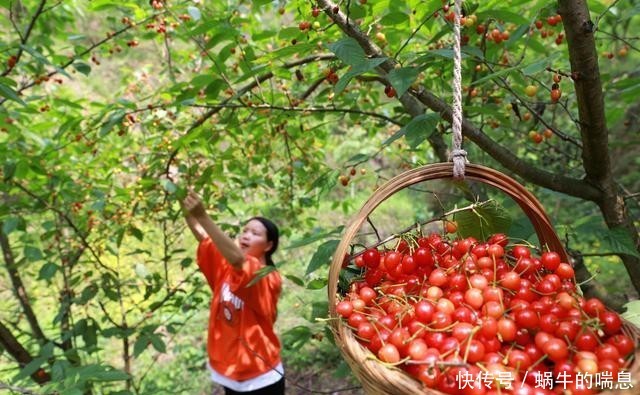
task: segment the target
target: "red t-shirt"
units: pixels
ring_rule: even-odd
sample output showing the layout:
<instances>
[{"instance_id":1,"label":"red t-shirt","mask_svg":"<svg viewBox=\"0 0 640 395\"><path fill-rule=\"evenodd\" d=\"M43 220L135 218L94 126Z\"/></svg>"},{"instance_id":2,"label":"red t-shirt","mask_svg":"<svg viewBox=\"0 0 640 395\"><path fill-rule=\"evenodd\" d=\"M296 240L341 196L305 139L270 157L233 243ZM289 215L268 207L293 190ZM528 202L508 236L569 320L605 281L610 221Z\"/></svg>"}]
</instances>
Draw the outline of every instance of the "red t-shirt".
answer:
<instances>
[{"instance_id":1,"label":"red t-shirt","mask_svg":"<svg viewBox=\"0 0 640 395\"><path fill-rule=\"evenodd\" d=\"M274 324L276 319L277 303L281 291L282 281L280 275L274 271L259 280L250 287L245 287L254 277L256 271L265 266L257 258L247 255L242 270L236 269L228 263L210 239L206 238L200 242L197 253L197 263L207 280L213 292L210 309L207 349L211 367L219 373L236 381L242 381L256 377L277 366L280 361L280 342L274 331Z\"/></svg>"}]
</instances>

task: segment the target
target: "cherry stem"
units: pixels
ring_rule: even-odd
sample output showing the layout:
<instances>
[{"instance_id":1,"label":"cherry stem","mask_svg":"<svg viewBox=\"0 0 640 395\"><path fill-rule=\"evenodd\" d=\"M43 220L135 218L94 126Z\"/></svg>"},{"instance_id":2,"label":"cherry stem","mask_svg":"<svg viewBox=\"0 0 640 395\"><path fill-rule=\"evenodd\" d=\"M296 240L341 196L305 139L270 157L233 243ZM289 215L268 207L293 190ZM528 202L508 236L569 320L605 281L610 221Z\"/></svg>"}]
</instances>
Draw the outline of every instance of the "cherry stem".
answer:
<instances>
[{"instance_id":1,"label":"cherry stem","mask_svg":"<svg viewBox=\"0 0 640 395\"><path fill-rule=\"evenodd\" d=\"M417 223L410 226L397 233L391 235L383 240L376 243L349 257L349 260L355 259L357 257L361 255L366 251L371 248L375 248L397 238L401 237L406 233L423 225L434 222L443 220L447 218L447 217L456 213L475 209L486 205L493 201L493 199L489 199L489 200L482 202L475 203L465 207L461 208L457 208L444 213L442 216L421 223Z\"/></svg>"}]
</instances>

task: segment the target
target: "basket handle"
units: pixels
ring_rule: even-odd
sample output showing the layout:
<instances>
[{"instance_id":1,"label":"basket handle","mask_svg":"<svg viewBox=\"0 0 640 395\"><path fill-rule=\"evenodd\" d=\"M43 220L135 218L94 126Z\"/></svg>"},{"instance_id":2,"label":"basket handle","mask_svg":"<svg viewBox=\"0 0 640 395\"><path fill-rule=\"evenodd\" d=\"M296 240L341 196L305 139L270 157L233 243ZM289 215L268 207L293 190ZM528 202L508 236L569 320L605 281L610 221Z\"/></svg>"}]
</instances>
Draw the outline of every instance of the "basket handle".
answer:
<instances>
[{"instance_id":1,"label":"basket handle","mask_svg":"<svg viewBox=\"0 0 640 395\"><path fill-rule=\"evenodd\" d=\"M453 178L453 164L451 162L431 164L407 171L389 180L375 191L352 220L344 234L334 254L329 273L328 291L330 315L335 317L335 309L338 279L344 257L347 252L351 242L366 219L379 204L398 191L407 187L423 181L440 179ZM520 206L531 222L542 246L546 245L549 249L558 253L564 262L568 262L568 257L564 248L542 206L539 202L527 189L512 178L498 171L479 165L467 164L465 171L465 178L480 182L495 187L509 196Z\"/></svg>"}]
</instances>

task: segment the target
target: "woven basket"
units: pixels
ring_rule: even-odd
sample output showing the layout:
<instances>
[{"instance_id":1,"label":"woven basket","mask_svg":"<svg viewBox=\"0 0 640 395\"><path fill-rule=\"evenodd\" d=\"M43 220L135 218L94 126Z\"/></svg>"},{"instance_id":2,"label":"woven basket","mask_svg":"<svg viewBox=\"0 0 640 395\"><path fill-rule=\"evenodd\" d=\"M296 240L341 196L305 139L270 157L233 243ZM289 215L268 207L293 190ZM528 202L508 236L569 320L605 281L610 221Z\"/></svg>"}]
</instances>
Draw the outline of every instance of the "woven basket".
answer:
<instances>
[{"instance_id":1,"label":"woven basket","mask_svg":"<svg viewBox=\"0 0 640 395\"><path fill-rule=\"evenodd\" d=\"M329 308L332 328L338 347L354 374L368 394L382 394L387 395L416 394L445 395L441 392L427 387L400 369L387 367L377 361L368 350L357 341L352 331L339 317L336 311L338 280L344 257L348 252L352 241L369 215L383 202L398 191L420 182L432 180L453 178L452 163L437 163L410 170L391 179L374 192L348 226L334 255L329 274L328 288ZM534 196L515 180L495 170L481 166L468 164L465 169L465 178L495 187L513 199L525 213L536 231L541 247L545 246L559 254L564 262L569 262L564 248L542 206ZM640 350L637 350L633 365L630 370L633 388L625 391L616 390L599 393L608 395L640 393ZM640 338L640 329L625 321L624 331L637 345Z\"/></svg>"}]
</instances>

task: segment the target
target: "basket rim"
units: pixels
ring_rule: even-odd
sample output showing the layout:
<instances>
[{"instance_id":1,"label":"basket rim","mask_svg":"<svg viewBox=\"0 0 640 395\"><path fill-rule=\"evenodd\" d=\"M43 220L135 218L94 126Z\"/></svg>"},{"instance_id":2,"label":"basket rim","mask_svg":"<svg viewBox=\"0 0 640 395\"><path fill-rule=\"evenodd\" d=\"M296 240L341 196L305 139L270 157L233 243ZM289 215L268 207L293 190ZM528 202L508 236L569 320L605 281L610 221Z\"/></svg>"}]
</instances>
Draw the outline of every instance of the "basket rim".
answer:
<instances>
[{"instance_id":1,"label":"basket rim","mask_svg":"<svg viewBox=\"0 0 640 395\"><path fill-rule=\"evenodd\" d=\"M352 240L368 216L383 202L397 192L409 186L425 181L443 179L453 179L453 166L452 162L429 164L406 171L390 179L376 190L363 205L357 214L353 216L345 230L331 262L327 289L329 302L330 316L335 317L335 306L338 276L342 266L342 262ZM547 215L541 204L532 193L514 179L496 170L480 165L468 164L465 171L465 178L486 184L498 189L508 195L519 205L534 227L538 236L541 246L545 245L559 254L564 262L568 262L568 256Z\"/></svg>"}]
</instances>

